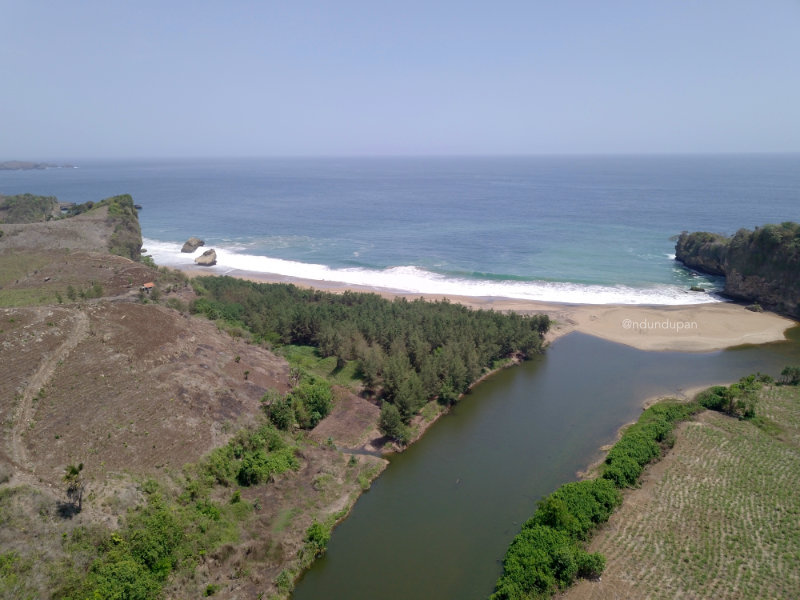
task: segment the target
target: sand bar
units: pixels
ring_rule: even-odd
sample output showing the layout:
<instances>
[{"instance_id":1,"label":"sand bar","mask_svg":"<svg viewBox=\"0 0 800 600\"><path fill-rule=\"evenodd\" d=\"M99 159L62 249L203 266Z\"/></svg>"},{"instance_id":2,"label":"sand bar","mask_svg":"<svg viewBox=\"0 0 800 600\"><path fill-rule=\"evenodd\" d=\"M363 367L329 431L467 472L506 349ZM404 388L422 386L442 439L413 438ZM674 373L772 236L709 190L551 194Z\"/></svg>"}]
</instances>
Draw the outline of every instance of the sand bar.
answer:
<instances>
[{"instance_id":1,"label":"sand bar","mask_svg":"<svg viewBox=\"0 0 800 600\"><path fill-rule=\"evenodd\" d=\"M563 304L501 298L485 298L458 296L446 296L451 301L471 307L528 314L547 313L556 323L547 337L551 341L573 331L580 332L647 351L707 352L745 344L758 344L786 340L784 332L798 323L770 312L755 313L740 305L725 302L677 306L609 305ZM410 299L421 298L440 301L445 296L397 292L388 290L235 270L223 272L191 268L183 270L190 276L222 274L264 283L287 283L334 292L352 291L377 293L386 298L404 297Z\"/></svg>"}]
</instances>

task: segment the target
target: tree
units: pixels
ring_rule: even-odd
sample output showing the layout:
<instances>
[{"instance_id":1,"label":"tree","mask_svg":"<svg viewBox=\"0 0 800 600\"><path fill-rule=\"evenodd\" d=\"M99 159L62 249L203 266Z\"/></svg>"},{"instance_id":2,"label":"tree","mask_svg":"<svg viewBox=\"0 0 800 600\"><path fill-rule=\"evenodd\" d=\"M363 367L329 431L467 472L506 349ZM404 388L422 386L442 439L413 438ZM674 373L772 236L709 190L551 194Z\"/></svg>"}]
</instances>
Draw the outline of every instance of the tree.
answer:
<instances>
[{"instance_id":1,"label":"tree","mask_svg":"<svg viewBox=\"0 0 800 600\"><path fill-rule=\"evenodd\" d=\"M331 536L331 530L322 523L314 520L307 530L304 540L307 546L311 551L315 557L322 556L325 552Z\"/></svg>"},{"instance_id":2,"label":"tree","mask_svg":"<svg viewBox=\"0 0 800 600\"><path fill-rule=\"evenodd\" d=\"M379 427L380 431L385 435L399 442L404 444L408 442L409 433L408 429L404 424L398 408L392 404L384 402L381 409Z\"/></svg>"},{"instance_id":3,"label":"tree","mask_svg":"<svg viewBox=\"0 0 800 600\"><path fill-rule=\"evenodd\" d=\"M68 465L65 470L64 480L66 484L66 492L68 500L73 504L79 513L82 509L82 498L85 488L85 482L81 476L84 466L82 462L77 465L72 464Z\"/></svg>"},{"instance_id":4,"label":"tree","mask_svg":"<svg viewBox=\"0 0 800 600\"><path fill-rule=\"evenodd\" d=\"M796 385L800 384L800 367L785 366L781 373L781 382L787 384L792 385Z\"/></svg>"},{"instance_id":5,"label":"tree","mask_svg":"<svg viewBox=\"0 0 800 600\"><path fill-rule=\"evenodd\" d=\"M290 398L281 398L272 401L266 408L268 416L273 425L282 431L287 431L291 428L295 421L295 412Z\"/></svg>"}]
</instances>

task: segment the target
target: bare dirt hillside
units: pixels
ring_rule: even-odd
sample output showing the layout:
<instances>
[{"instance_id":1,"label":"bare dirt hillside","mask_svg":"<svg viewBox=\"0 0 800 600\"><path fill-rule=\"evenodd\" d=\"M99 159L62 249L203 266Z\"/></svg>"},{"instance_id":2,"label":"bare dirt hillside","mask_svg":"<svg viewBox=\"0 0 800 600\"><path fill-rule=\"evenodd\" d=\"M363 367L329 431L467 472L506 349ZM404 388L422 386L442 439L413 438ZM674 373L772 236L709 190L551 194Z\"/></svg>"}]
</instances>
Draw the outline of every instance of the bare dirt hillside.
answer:
<instances>
[{"instance_id":1,"label":"bare dirt hillside","mask_svg":"<svg viewBox=\"0 0 800 600\"><path fill-rule=\"evenodd\" d=\"M247 342L247 334L189 314L187 308L194 294L185 275L137 262L142 241L131 197L120 195L78 216L35 223L0 225L0 531L0 597L50 598L84 578L114 530L122 531L131 512L145 504L150 479L175 496L204 458L249 426L264 422L263 398L268 391L287 393L292 382L288 362L264 347ZM197 552L165 582L164 597L197 598L213 592L226 598L284 597L309 558L302 558L309 526L315 522L329 524L342 517L387 462L357 449L376 434L377 406L338 386L334 410L313 432L286 434L295 446L296 469L249 487L212 485L210 499L224 511L236 501L236 528L221 542ZM64 478L67 465L80 465L85 494L79 507L67 496ZM155 282L154 292L141 290L147 282Z\"/></svg>"},{"instance_id":2,"label":"bare dirt hillside","mask_svg":"<svg viewBox=\"0 0 800 600\"><path fill-rule=\"evenodd\" d=\"M109 240L114 230L115 224L108 214L108 207L102 206L87 213L66 219L24 224L15 224L3 223L0 227L4 233L0 240L0 251L9 249L21 251L64 250L74 250L103 252L107 250Z\"/></svg>"},{"instance_id":3,"label":"bare dirt hillside","mask_svg":"<svg viewBox=\"0 0 800 600\"><path fill-rule=\"evenodd\" d=\"M0 329L4 330L0 360L9 374L2 383L2 414L7 425L3 434L6 458L48 482L57 483L67 463L82 462L98 479L120 470L143 472L156 468L181 466L224 442L229 434L260 411L260 399L268 389L287 391L288 371L286 362L263 349L246 343L218 330L211 322L189 318L165 307L127 302L103 302L64 307L4 309L0 314Z\"/></svg>"}]
</instances>

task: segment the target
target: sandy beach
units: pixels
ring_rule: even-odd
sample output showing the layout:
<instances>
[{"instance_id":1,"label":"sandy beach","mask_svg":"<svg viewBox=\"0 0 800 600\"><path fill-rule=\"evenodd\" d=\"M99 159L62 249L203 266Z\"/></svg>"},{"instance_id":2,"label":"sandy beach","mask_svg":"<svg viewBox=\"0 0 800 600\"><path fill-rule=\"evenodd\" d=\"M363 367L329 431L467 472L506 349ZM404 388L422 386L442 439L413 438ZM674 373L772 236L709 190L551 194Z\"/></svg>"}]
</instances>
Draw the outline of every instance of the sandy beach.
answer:
<instances>
[{"instance_id":1,"label":"sandy beach","mask_svg":"<svg viewBox=\"0 0 800 600\"><path fill-rule=\"evenodd\" d=\"M770 312L757 313L747 310L743 306L726 302L677 306L601 305L560 304L501 298L485 298L404 293L381 289L310 280L235 270L222 273L195 268L183 270L191 277L203 275L225 275L265 283L287 283L334 292L354 291L376 293L387 298L404 297L409 299L422 298L429 300L445 299L474 308L530 314L547 313L555 322L547 337L551 341L571 332L576 331L643 350L652 351L707 352L745 344L759 344L785 340L784 332L798 323Z\"/></svg>"}]
</instances>

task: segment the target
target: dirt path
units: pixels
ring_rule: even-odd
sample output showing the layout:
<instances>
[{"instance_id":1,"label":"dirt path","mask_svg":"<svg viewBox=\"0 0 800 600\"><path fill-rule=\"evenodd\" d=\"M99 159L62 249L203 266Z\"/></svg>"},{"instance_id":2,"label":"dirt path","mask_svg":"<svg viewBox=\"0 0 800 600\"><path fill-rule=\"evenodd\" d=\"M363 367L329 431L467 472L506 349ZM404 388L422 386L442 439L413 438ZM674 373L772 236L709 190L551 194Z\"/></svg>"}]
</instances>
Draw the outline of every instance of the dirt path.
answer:
<instances>
[{"instance_id":1,"label":"dirt path","mask_svg":"<svg viewBox=\"0 0 800 600\"><path fill-rule=\"evenodd\" d=\"M17 466L31 472L35 471L28 458L23 437L33 415L33 399L50 380L59 362L65 359L78 343L88 335L89 327L89 318L84 312L76 311L75 313L73 329L67 334L66 338L60 346L48 356L44 357L39 367L28 382L14 416L11 434L11 459Z\"/></svg>"}]
</instances>

